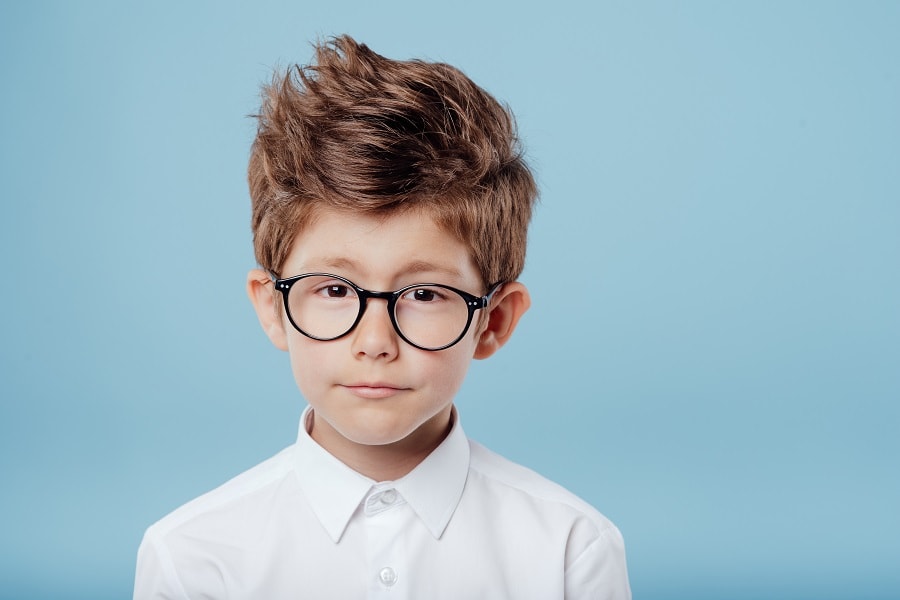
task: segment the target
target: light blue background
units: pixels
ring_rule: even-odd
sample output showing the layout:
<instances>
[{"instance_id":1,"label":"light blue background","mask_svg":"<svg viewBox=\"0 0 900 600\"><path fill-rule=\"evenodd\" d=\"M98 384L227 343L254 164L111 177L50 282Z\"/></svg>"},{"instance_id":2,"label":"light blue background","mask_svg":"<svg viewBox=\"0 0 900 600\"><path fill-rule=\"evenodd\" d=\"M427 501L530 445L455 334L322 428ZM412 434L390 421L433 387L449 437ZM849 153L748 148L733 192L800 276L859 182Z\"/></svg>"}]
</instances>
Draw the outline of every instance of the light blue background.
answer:
<instances>
[{"instance_id":1,"label":"light blue background","mask_svg":"<svg viewBox=\"0 0 900 600\"><path fill-rule=\"evenodd\" d=\"M144 528L167 512L291 443L302 404L284 356L269 346L244 295L244 273L253 266L245 170L260 85L274 66L309 60L315 37L347 32L391 58L421 57L453 63L513 108L542 189L525 275L535 303L510 345L489 361L475 364L458 401L468 435L566 485L611 517L625 533L636 599L888 599L900 594L900 2L654 2L442 3L360 2L4 3L0 9L0 165L3 339L0 384L0 598L116 598L130 596L135 552Z\"/></svg>"}]
</instances>

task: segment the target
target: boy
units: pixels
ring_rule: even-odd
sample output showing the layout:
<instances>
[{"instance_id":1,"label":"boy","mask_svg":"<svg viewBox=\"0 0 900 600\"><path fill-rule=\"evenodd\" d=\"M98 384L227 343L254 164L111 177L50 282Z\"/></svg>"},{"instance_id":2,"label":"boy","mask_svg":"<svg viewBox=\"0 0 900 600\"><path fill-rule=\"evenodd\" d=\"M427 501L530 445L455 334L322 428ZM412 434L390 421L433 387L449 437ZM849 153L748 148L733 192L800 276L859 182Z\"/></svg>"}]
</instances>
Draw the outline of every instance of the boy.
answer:
<instances>
[{"instance_id":1,"label":"boy","mask_svg":"<svg viewBox=\"0 0 900 600\"><path fill-rule=\"evenodd\" d=\"M388 60L345 36L317 47L317 63L276 78L266 91L248 167L255 252L260 267L248 275L248 292L262 327L274 345L288 352L296 383L308 403L295 444L215 490L182 507L149 528L139 550L134 598L339 599L371 598L533 600L630 597L621 535L611 522L571 493L467 440L452 402L471 360L491 357L510 337L530 303L527 289L516 280L523 268L527 228L537 188L518 150L512 118L494 99L457 70L445 64Z\"/></svg>"}]
</instances>

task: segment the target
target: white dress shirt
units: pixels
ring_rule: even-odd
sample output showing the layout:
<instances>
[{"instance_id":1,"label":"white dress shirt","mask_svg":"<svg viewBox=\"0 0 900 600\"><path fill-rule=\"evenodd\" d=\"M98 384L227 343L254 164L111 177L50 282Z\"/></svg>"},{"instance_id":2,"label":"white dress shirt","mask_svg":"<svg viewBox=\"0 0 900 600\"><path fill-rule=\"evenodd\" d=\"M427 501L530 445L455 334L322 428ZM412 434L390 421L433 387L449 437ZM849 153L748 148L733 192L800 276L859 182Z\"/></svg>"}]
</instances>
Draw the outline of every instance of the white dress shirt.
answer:
<instances>
[{"instance_id":1,"label":"white dress shirt","mask_svg":"<svg viewBox=\"0 0 900 600\"><path fill-rule=\"evenodd\" d=\"M134 595L135 600L163 599L268 600L438 599L473 600L629 599L630 595L622 537L615 526L591 506L559 486L467 439L456 417L447 439L410 473L397 481L376 482L352 470L313 441L306 428L311 411L306 409L296 443L216 489L175 510L147 530L139 550Z\"/></svg>"}]
</instances>

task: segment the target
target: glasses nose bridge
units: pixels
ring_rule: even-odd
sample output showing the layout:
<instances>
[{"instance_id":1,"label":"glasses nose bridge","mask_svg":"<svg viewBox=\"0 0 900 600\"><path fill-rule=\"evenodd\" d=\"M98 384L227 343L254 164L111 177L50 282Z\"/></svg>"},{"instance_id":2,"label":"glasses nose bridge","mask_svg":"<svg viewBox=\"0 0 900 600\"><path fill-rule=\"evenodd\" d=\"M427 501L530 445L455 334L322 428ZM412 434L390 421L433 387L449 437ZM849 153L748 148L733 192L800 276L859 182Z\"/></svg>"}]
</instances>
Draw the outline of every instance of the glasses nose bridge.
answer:
<instances>
[{"instance_id":1,"label":"glasses nose bridge","mask_svg":"<svg viewBox=\"0 0 900 600\"><path fill-rule=\"evenodd\" d=\"M380 299L386 301L386 309L389 317L393 324L393 312L397 297L396 292L381 292L366 290L361 288L357 288L357 293L360 300L360 320L368 308L368 299Z\"/></svg>"}]
</instances>

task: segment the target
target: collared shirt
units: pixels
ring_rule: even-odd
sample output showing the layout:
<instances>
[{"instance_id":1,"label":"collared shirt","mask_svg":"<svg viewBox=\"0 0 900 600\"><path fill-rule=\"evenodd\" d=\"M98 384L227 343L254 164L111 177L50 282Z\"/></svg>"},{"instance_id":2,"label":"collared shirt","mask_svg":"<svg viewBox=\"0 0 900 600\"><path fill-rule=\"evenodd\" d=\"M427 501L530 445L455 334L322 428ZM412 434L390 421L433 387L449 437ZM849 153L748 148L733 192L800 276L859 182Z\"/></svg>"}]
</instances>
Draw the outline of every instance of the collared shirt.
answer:
<instances>
[{"instance_id":1,"label":"collared shirt","mask_svg":"<svg viewBox=\"0 0 900 600\"><path fill-rule=\"evenodd\" d=\"M629 599L630 595L622 537L614 525L591 506L559 486L467 439L456 417L447 439L411 472L397 481L376 482L350 469L316 443L306 431L311 409L306 409L296 443L216 489L175 510L147 530L139 550L134 595L135 600L163 599L270 600L436 599L471 600Z\"/></svg>"}]
</instances>

